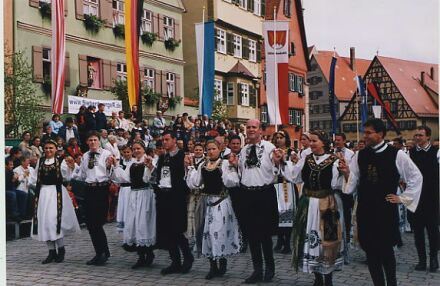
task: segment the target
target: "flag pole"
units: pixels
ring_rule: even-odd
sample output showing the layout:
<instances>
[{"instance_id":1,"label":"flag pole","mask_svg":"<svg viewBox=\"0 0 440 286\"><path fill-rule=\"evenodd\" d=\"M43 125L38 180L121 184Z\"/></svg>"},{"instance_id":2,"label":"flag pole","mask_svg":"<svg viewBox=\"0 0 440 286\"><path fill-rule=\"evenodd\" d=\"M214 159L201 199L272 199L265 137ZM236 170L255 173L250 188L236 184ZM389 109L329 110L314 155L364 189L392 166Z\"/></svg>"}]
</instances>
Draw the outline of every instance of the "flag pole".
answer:
<instances>
[{"instance_id":1,"label":"flag pole","mask_svg":"<svg viewBox=\"0 0 440 286\"><path fill-rule=\"evenodd\" d=\"M199 113L203 115L204 114L203 107L203 86L199 86ZM204 31L205 13L205 6L203 6L202 11L202 19L203 31ZM203 44L204 46L204 41ZM203 33L204 35L204 32Z\"/></svg>"},{"instance_id":2,"label":"flag pole","mask_svg":"<svg viewBox=\"0 0 440 286\"><path fill-rule=\"evenodd\" d=\"M274 29L274 59L275 70L274 68L275 76L274 92L275 100L275 132L277 132L278 131L277 114L279 111L279 93L278 96L275 96L277 93L278 74L277 65L277 53L276 49L277 41L277 35L276 16L276 8L274 5L273 9Z\"/></svg>"}]
</instances>

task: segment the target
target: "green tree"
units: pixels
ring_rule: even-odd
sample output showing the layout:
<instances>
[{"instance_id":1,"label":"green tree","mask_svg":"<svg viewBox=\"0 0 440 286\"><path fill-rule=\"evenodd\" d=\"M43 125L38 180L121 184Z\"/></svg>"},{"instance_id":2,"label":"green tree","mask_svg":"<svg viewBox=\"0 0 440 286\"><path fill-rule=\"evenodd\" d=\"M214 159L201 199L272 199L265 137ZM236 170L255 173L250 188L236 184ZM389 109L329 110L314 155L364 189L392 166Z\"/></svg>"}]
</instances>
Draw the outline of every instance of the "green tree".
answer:
<instances>
[{"instance_id":1,"label":"green tree","mask_svg":"<svg viewBox=\"0 0 440 286\"><path fill-rule=\"evenodd\" d=\"M216 120L222 120L227 118L227 105L222 102L222 100L218 100L217 90L214 90L214 98L213 107L212 118Z\"/></svg>"},{"instance_id":2,"label":"green tree","mask_svg":"<svg viewBox=\"0 0 440 286\"><path fill-rule=\"evenodd\" d=\"M122 109L126 112L130 111L130 109L128 97L128 90L127 81L125 80L118 80L120 79L116 80L114 86L111 91L111 92L117 96L118 100L121 100L122 102Z\"/></svg>"},{"instance_id":3,"label":"green tree","mask_svg":"<svg viewBox=\"0 0 440 286\"><path fill-rule=\"evenodd\" d=\"M41 126L41 122L44 117L44 112L41 108L43 101L43 96L36 94L36 86L33 82L32 77L33 70L27 58L21 50L9 56L12 57L5 62L4 78L5 88L5 92L11 99L11 114L12 122L10 130L6 130L6 132L14 137L19 138L22 132L28 130L33 134L36 134L39 130Z\"/></svg>"}]
</instances>

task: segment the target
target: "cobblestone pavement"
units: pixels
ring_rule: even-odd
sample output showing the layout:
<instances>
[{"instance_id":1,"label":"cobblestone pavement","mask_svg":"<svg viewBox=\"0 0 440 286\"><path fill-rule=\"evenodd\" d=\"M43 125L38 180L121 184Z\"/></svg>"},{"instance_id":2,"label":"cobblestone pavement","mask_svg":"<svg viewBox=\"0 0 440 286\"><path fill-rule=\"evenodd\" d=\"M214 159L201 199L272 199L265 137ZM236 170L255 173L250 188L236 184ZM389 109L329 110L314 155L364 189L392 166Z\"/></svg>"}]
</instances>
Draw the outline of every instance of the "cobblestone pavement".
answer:
<instances>
[{"instance_id":1,"label":"cobblestone pavement","mask_svg":"<svg viewBox=\"0 0 440 286\"><path fill-rule=\"evenodd\" d=\"M64 263L53 263L42 266L41 261L47 256L47 249L45 244L28 238L7 242L7 279L8 285L104 285L112 286L121 285L195 285L239 285L253 271L249 252L228 259L228 271L225 276L208 281L204 279L210 265L205 258L197 258L189 274L175 274L162 277L159 270L169 264L167 252L163 251L155 251L156 258L151 268L145 268L134 270L130 269L137 257L135 253L127 253L120 246L120 234L116 233L115 224L110 224L105 227L112 256L106 266L88 266L84 263L93 256L94 252L87 230L83 229L79 234L65 238L66 250L66 259ZM415 271L414 266L417 261L412 234L403 234L404 246L396 252L397 256L397 272L399 285L411 286L440 285L440 270L436 273L429 273ZM365 258L363 252L359 250L351 250L351 263L345 266L343 270L334 274L334 285L373 285L366 266L363 262ZM276 254L276 274L274 280L270 285L313 285L313 275L302 273L296 274L290 267L291 262L290 255Z\"/></svg>"}]
</instances>

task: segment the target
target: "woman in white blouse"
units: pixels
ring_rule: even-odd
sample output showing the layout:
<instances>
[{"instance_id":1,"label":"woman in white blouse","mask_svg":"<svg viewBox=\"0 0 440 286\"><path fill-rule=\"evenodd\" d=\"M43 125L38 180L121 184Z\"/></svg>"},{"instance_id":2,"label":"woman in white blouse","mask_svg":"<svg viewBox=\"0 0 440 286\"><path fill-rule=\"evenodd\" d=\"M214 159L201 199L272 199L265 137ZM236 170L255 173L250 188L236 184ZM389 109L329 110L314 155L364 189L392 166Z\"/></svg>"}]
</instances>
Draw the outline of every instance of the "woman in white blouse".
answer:
<instances>
[{"instance_id":1,"label":"woman in white blouse","mask_svg":"<svg viewBox=\"0 0 440 286\"><path fill-rule=\"evenodd\" d=\"M108 137L108 141L103 148L111 152L114 157L118 160L120 159L120 152L117 143L117 139L115 135L109 135Z\"/></svg>"}]
</instances>

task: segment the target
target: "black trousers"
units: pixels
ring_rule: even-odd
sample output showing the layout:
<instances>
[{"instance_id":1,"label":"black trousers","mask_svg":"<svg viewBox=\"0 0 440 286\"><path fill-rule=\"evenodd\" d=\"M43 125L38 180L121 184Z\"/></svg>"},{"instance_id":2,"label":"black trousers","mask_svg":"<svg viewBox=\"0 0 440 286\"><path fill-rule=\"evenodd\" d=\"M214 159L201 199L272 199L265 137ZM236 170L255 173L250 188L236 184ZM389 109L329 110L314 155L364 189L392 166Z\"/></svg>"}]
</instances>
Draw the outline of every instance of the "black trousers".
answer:
<instances>
[{"instance_id":1,"label":"black trousers","mask_svg":"<svg viewBox=\"0 0 440 286\"><path fill-rule=\"evenodd\" d=\"M85 214L86 219L86 223L92 242L96 255L107 254L109 255L109 252L106 234L105 233L103 227L106 221L108 209L109 208L108 199L108 191L109 185L105 186L87 186L84 194Z\"/></svg>"},{"instance_id":2,"label":"black trousers","mask_svg":"<svg viewBox=\"0 0 440 286\"><path fill-rule=\"evenodd\" d=\"M380 248L373 248L366 250L366 254L367 258L368 268L373 281L374 286L397 286L396 271L396 262L393 247L391 246L385 246ZM385 272L385 277L383 276Z\"/></svg>"},{"instance_id":3,"label":"black trousers","mask_svg":"<svg viewBox=\"0 0 440 286\"><path fill-rule=\"evenodd\" d=\"M168 250L173 264L181 265L181 257L180 250L182 253L185 261L186 260L192 260L193 257L189 246L189 243L184 234L178 234L178 235L174 241L176 242L169 246Z\"/></svg>"},{"instance_id":4,"label":"black trousers","mask_svg":"<svg viewBox=\"0 0 440 286\"><path fill-rule=\"evenodd\" d=\"M264 257L264 261L266 266L266 270L270 270L274 271L275 269L272 244L272 237L270 236L263 238L250 237L248 237L249 241L249 246L251 253L252 262L253 262L254 271L261 272L263 269L263 255Z\"/></svg>"},{"instance_id":5,"label":"black trousers","mask_svg":"<svg viewBox=\"0 0 440 286\"><path fill-rule=\"evenodd\" d=\"M350 234L351 228L352 222L351 224L352 215L352 211L354 204L354 200L352 195L348 195L341 192L340 196L342 201L343 207L344 217L346 236L347 242L351 241L350 240Z\"/></svg>"},{"instance_id":6,"label":"black trousers","mask_svg":"<svg viewBox=\"0 0 440 286\"><path fill-rule=\"evenodd\" d=\"M430 256L436 258L438 250L439 237L438 220L434 219L424 219L416 218L413 225L414 231L415 244L420 261L421 262L426 262L425 229L426 228L428 236ZM432 214L435 215L435 213Z\"/></svg>"}]
</instances>

